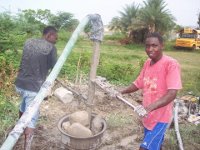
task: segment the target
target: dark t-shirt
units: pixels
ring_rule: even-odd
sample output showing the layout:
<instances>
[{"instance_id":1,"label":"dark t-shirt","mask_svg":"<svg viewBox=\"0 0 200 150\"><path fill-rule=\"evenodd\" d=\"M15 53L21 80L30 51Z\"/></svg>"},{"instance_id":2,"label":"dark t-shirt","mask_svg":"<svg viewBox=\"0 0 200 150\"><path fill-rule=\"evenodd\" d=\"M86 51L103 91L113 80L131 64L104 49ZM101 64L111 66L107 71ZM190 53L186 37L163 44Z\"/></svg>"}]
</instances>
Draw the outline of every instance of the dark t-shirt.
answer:
<instances>
[{"instance_id":1,"label":"dark t-shirt","mask_svg":"<svg viewBox=\"0 0 200 150\"><path fill-rule=\"evenodd\" d=\"M39 91L41 86L45 80L48 73L49 69L52 69L56 62L57 52L57 51L54 45L44 39L30 39L26 41L24 46L22 58L19 71L15 84L18 87L27 90L37 92Z\"/></svg>"}]
</instances>

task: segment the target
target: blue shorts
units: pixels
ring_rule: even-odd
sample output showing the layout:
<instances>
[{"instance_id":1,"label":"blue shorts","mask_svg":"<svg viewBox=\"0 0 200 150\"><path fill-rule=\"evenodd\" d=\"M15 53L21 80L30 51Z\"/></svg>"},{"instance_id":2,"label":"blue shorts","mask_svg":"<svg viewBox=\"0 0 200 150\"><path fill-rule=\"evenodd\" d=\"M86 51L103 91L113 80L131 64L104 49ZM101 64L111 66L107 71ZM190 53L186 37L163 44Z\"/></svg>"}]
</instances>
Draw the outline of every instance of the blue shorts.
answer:
<instances>
[{"instance_id":1,"label":"blue shorts","mask_svg":"<svg viewBox=\"0 0 200 150\"><path fill-rule=\"evenodd\" d=\"M26 111L27 107L29 106L36 96L37 94L38 93L22 89L18 87L16 87L16 90L20 95L22 99L21 101L20 108L19 108L22 113ZM30 123L28 123L27 127L31 128L35 128L37 121L39 117L39 111L37 111L37 112L33 117Z\"/></svg>"},{"instance_id":2,"label":"blue shorts","mask_svg":"<svg viewBox=\"0 0 200 150\"><path fill-rule=\"evenodd\" d=\"M164 139L164 137L167 127L168 124L166 123L157 123L153 130L149 130L145 128L144 129L144 138L142 144L139 146L148 150L160 150L161 147Z\"/></svg>"}]
</instances>

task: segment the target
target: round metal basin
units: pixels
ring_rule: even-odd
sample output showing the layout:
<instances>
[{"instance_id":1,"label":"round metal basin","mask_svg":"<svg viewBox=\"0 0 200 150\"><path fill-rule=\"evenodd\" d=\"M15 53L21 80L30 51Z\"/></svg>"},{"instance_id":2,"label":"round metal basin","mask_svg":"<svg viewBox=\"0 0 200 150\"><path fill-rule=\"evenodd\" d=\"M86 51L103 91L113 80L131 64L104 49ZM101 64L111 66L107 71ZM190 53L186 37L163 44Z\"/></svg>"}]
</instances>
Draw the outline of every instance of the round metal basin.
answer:
<instances>
[{"instance_id":1,"label":"round metal basin","mask_svg":"<svg viewBox=\"0 0 200 150\"><path fill-rule=\"evenodd\" d=\"M66 147L66 149L73 150L95 150L100 147L101 143L102 143L102 139L104 132L105 131L107 126L106 125L106 121L103 119L102 118L103 127L101 131L95 135L91 136L93 137L85 138L81 138L72 136L68 134L63 130L62 125L65 122L69 121L69 115L66 115L59 120L58 124L58 128L61 133L62 144L63 143L64 143ZM96 115L97 114L92 114L92 120Z\"/></svg>"}]
</instances>

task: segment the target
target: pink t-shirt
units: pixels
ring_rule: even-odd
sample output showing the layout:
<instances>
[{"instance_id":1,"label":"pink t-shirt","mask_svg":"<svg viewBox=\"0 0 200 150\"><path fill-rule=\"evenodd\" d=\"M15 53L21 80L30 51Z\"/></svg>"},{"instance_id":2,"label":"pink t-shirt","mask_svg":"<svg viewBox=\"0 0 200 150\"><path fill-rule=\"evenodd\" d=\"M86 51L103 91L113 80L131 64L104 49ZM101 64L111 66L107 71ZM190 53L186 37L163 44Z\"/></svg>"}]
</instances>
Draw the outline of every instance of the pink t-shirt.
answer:
<instances>
[{"instance_id":1,"label":"pink t-shirt","mask_svg":"<svg viewBox=\"0 0 200 150\"><path fill-rule=\"evenodd\" d=\"M155 101L159 100L159 98L166 94L168 89L177 89L177 90L182 88L181 78L180 71L180 67L177 61L169 56L163 55L161 59L156 63L152 65L150 65L151 60L149 59L145 62L144 66L138 77L133 83L140 89L142 89L143 93L143 106L146 107ZM157 122L168 123L170 120L172 116L172 112L173 102L172 102L165 106L155 110L149 113L148 116L143 118L143 124L147 129L152 130L157 123Z\"/></svg>"}]
</instances>

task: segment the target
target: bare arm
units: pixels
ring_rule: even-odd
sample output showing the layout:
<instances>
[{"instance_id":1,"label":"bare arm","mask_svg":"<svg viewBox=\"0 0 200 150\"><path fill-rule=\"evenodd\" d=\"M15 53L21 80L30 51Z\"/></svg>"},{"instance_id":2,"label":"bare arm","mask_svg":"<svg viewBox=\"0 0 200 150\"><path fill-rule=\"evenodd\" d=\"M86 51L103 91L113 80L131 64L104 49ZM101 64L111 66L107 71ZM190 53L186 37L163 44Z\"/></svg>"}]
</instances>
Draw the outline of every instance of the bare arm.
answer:
<instances>
[{"instance_id":1,"label":"bare arm","mask_svg":"<svg viewBox=\"0 0 200 150\"><path fill-rule=\"evenodd\" d=\"M133 84L132 84L125 89L120 92L122 94L131 93L137 91L139 89Z\"/></svg>"},{"instance_id":2,"label":"bare arm","mask_svg":"<svg viewBox=\"0 0 200 150\"><path fill-rule=\"evenodd\" d=\"M171 102L176 98L177 90L171 89L169 90L168 90L166 94L157 101L156 101L145 108L147 112L147 113L162 107L165 106Z\"/></svg>"}]
</instances>

